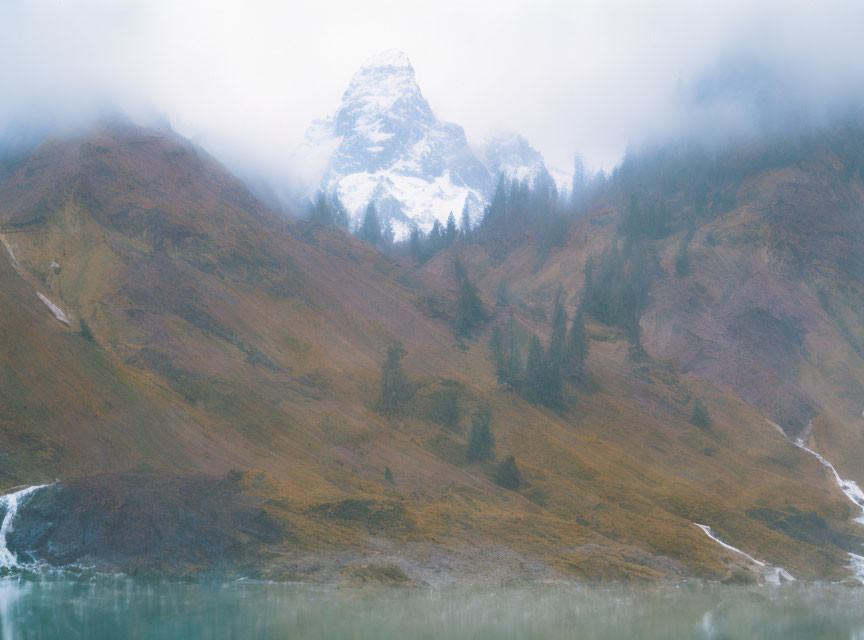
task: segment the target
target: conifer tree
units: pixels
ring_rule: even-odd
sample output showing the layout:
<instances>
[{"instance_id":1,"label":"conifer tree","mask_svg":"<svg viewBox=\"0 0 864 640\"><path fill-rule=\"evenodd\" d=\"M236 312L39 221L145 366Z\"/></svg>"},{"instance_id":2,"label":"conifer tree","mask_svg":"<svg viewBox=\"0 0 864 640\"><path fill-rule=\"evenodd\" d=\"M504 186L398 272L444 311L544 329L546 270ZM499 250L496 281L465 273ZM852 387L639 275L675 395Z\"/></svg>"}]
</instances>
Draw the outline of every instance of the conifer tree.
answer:
<instances>
[{"instance_id":1,"label":"conifer tree","mask_svg":"<svg viewBox=\"0 0 864 640\"><path fill-rule=\"evenodd\" d=\"M395 239L395 235L391 221L388 217L381 235L381 240L382 246L386 249L392 249L393 244Z\"/></svg>"},{"instance_id":2,"label":"conifer tree","mask_svg":"<svg viewBox=\"0 0 864 640\"><path fill-rule=\"evenodd\" d=\"M465 337L470 337L475 327L486 318L482 302L479 297L477 288L471 282L467 272L458 254L454 260L454 271L459 293L455 323L456 334Z\"/></svg>"},{"instance_id":3,"label":"conifer tree","mask_svg":"<svg viewBox=\"0 0 864 640\"><path fill-rule=\"evenodd\" d=\"M693 411L691 418L691 423L703 429L709 428L711 424L711 420L710 415L701 398L697 397L694 402Z\"/></svg>"},{"instance_id":4,"label":"conifer tree","mask_svg":"<svg viewBox=\"0 0 864 640\"><path fill-rule=\"evenodd\" d=\"M553 306L552 327L552 331L547 360L551 375L559 377L567 355L567 325L568 319L565 307L565 302L568 295L560 284L555 295Z\"/></svg>"},{"instance_id":5,"label":"conifer tree","mask_svg":"<svg viewBox=\"0 0 864 640\"><path fill-rule=\"evenodd\" d=\"M504 307L509 306L509 298L507 288L507 284L506 279L502 277L499 281L496 292L496 306L500 307Z\"/></svg>"},{"instance_id":6,"label":"conifer tree","mask_svg":"<svg viewBox=\"0 0 864 640\"><path fill-rule=\"evenodd\" d=\"M490 340L490 348L495 366L496 373L499 383L505 382L507 378L507 359L502 335L500 327L496 325L492 328L492 332Z\"/></svg>"},{"instance_id":7,"label":"conifer tree","mask_svg":"<svg viewBox=\"0 0 864 640\"><path fill-rule=\"evenodd\" d=\"M95 342L95 337L86 321L82 316L79 320L79 330L78 334L86 340L91 342Z\"/></svg>"},{"instance_id":8,"label":"conifer tree","mask_svg":"<svg viewBox=\"0 0 864 640\"><path fill-rule=\"evenodd\" d=\"M335 192L331 197L330 206L334 224L345 232L349 232L350 228L350 217Z\"/></svg>"},{"instance_id":9,"label":"conifer tree","mask_svg":"<svg viewBox=\"0 0 864 640\"><path fill-rule=\"evenodd\" d=\"M447 221L445 234L447 247L453 244L457 238L457 230L455 218L451 211Z\"/></svg>"},{"instance_id":10,"label":"conifer tree","mask_svg":"<svg viewBox=\"0 0 864 640\"><path fill-rule=\"evenodd\" d=\"M471 230L470 214L467 199L462 209L461 220L461 227L460 231L463 239L467 239L470 234Z\"/></svg>"},{"instance_id":11,"label":"conifer tree","mask_svg":"<svg viewBox=\"0 0 864 640\"><path fill-rule=\"evenodd\" d=\"M581 374L589 352L589 342L585 330L583 314L580 307L574 316L568 336L567 353L567 358L570 371L577 374Z\"/></svg>"},{"instance_id":12,"label":"conifer tree","mask_svg":"<svg viewBox=\"0 0 864 640\"><path fill-rule=\"evenodd\" d=\"M491 421L492 417L489 408L484 405L479 407L472 416L472 424L466 456L469 462L474 462L484 460L491 458L495 440L491 432Z\"/></svg>"},{"instance_id":13,"label":"conifer tree","mask_svg":"<svg viewBox=\"0 0 864 640\"><path fill-rule=\"evenodd\" d=\"M381 241L381 228L376 207L371 200L366 209L359 231L359 237L373 246L378 246Z\"/></svg>"},{"instance_id":14,"label":"conifer tree","mask_svg":"<svg viewBox=\"0 0 864 640\"><path fill-rule=\"evenodd\" d=\"M319 191L316 196L311 208L309 219L312 223L330 225L334 223L332 212L329 204L323 191Z\"/></svg>"},{"instance_id":15,"label":"conifer tree","mask_svg":"<svg viewBox=\"0 0 864 640\"><path fill-rule=\"evenodd\" d=\"M522 479L517 464L513 455L509 455L499 466L496 473L495 482L500 486L506 489L513 491L517 490L522 484Z\"/></svg>"},{"instance_id":16,"label":"conifer tree","mask_svg":"<svg viewBox=\"0 0 864 640\"><path fill-rule=\"evenodd\" d=\"M400 343L393 343L387 349L386 358L382 367L381 380L381 389L379 401L379 406L382 413L388 416L395 416L400 413L406 392L406 384L401 364L401 359L406 353Z\"/></svg>"},{"instance_id":17,"label":"conifer tree","mask_svg":"<svg viewBox=\"0 0 864 640\"><path fill-rule=\"evenodd\" d=\"M421 261L422 253L421 237L419 228L415 225L412 225L409 237L409 250L412 257L419 262Z\"/></svg>"}]
</instances>

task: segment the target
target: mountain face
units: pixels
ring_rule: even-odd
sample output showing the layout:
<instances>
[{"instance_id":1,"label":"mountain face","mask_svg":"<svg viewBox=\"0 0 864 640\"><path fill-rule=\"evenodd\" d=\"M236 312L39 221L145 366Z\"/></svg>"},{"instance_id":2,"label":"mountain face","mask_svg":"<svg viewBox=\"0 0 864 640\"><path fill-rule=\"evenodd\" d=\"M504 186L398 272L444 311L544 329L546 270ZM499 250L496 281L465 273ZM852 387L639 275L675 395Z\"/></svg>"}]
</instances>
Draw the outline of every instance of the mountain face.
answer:
<instances>
[{"instance_id":1,"label":"mountain face","mask_svg":"<svg viewBox=\"0 0 864 640\"><path fill-rule=\"evenodd\" d=\"M441 582L502 575L536 579L759 579L752 563L715 543L696 522L743 551L800 579L843 580L864 538L850 517L858 515L819 460L789 439L802 436L847 478L862 482L860 425L862 318L860 224L864 190L858 161L832 147L771 166L744 166L735 154L704 175L689 162L674 176L663 162L646 165L629 180L651 195L664 180L682 191L666 204L675 211L662 235L632 237L631 250L651 244L657 273L637 323L640 340L585 308L589 352L584 371L565 380L561 407L534 406L499 378L490 344L497 330L527 346L533 335L550 344L552 302L559 282L570 295L567 314L574 315L589 256L598 257L594 281L605 284L605 250L625 246L617 229L630 209L613 189L591 204L540 264L530 237L497 262L479 239L458 247L488 315L471 338L453 339L459 304L453 246L422 264L381 256L367 244L328 225L290 223L272 213L206 153L170 132L113 126L49 143L0 165L0 492L58 481L22 503L7 543L20 558L29 550L50 562L194 572L220 567L248 576L287 580ZM405 351L399 415L382 415L382 364L397 341ZM468 459L472 426L486 415L494 441L489 459ZM689 238L690 271L674 271L683 238ZM519 481L502 483L499 470L513 455ZM692 423L697 397L710 411L710 425ZM501 280L507 279L509 306L493 306ZM708 176L708 192L689 193Z\"/></svg>"},{"instance_id":2,"label":"mountain face","mask_svg":"<svg viewBox=\"0 0 864 640\"><path fill-rule=\"evenodd\" d=\"M371 59L355 74L343 96L341 105L332 118L314 123L307 132L307 158L327 158L323 178L313 188L336 193L350 214L359 219L370 201L374 202L384 218L390 220L397 237L406 237L412 224L427 232L436 220L444 224L451 212L458 219L466 204L474 219L481 214L499 171L506 171L509 177L532 177L546 171L540 156L520 136L497 141L486 156L487 165L472 152L461 125L438 120L416 82L414 70L405 53L389 50Z\"/></svg>"}]
</instances>

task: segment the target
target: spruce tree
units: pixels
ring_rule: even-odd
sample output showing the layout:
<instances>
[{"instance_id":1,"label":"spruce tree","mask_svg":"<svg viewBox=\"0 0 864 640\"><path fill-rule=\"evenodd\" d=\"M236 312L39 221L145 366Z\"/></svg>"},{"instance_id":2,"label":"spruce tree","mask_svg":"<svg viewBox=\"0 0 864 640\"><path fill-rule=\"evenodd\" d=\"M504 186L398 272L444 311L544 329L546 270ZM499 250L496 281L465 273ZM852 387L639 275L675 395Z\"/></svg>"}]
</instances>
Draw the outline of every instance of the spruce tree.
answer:
<instances>
[{"instance_id":1,"label":"spruce tree","mask_svg":"<svg viewBox=\"0 0 864 640\"><path fill-rule=\"evenodd\" d=\"M329 204L323 191L319 191L316 196L311 208L309 219L312 223L330 225L334 223L332 212Z\"/></svg>"},{"instance_id":2,"label":"spruce tree","mask_svg":"<svg viewBox=\"0 0 864 640\"><path fill-rule=\"evenodd\" d=\"M485 312L482 302L479 297L477 288L471 282L466 269L458 254L454 260L454 271L459 293L455 323L456 335L464 337L471 337L474 328L485 319Z\"/></svg>"},{"instance_id":3,"label":"spruce tree","mask_svg":"<svg viewBox=\"0 0 864 640\"><path fill-rule=\"evenodd\" d=\"M457 230L455 218L452 212L450 212L447 222L445 235L447 247L453 244L457 238Z\"/></svg>"},{"instance_id":4,"label":"spruce tree","mask_svg":"<svg viewBox=\"0 0 864 640\"><path fill-rule=\"evenodd\" d=\"M461 227L460 231L463 239L467 239L470 234L471 230L470 213L467 201L467 199L462 209L461 220Z\"/></svg>"},{"instance_id":5,"label":"spruce tree","mask_svg":"<svg viewBox=\"0 0 864 640\"><path fill-rule=\"evenodd\" d=\"M522 478L515 460L514 456L510 455L500 464L497 470L495 480L496 484L506 489L513 491L517 490L522 484Z\"/></svg>"},{"instance_id":6,"label":"spruce tree","mask_svg":"<svg viewBox=\"0 0 864 640\"><path fill-rule=\"evenodd\" d=\"M381 389L379 401L379 406L382 413L388 416L397 416L401 411L406 392L406 384L401 364L401 359L406 353L400 343L393 343L387 349L386 358L382 367L381 380Z\"/></svg>"},{"instance_id":7,"label":"spruce tree","mask_svg":"<svg viewBox=\"0 0 864 640\"><path fill-rule=\"evenodd\" d=\"M409 237L409 251L413 258L419 262L421 261L422 254L421 237L420 230L416 225L412 225Z\"/></svg>"},{"instance_id":8,"label":"spruce tree","mask_svg":"<svg viewBox=\"0 0 864 640\"><path fill-rule=\"evenodd\" d=\"M474 462L484 460L491 458L495 440L491 432L491 413L488 407L484 406L480 406L472 416L472 424L466 456L469 462Z\"/></svg>"},{"instance_id":9,"label":"spruce tree","mask_svg":"<svg viewBox=\"0 0 864 640\"><path fill-rule=\"evenodd\" d=\"M580 307L574 316L568 336L567 353L567 359L569 368L571 372L581 375L589 352L589 342L586 334L583 315Z\"/></svg>"},{"instance_id":10,"label":"spruce tree","mask_svg":"<svg viewBox=\"0 0 864 640\"><path fill-rule=\"evenodd\" d=\"M507 288L507 284L506 279L502 277L499 281L496 292L496 306L500 307L504 307L509 306L509 298Z\"/></svg>"},{"instance_id":11,"label":"spruce tree","mask_svg":"<svg viewBox=\"0 0 864 640\"><path fill-rule=\"evenodd\" d=\"M433 254L437 253L442 247L444 237L441 224L437 219L433 224L428 237L428 244L430 252Z\"/></svg>"},{"instance_id":12,"label":"spruce tree","mask_svg":"<svg viewBox=\"0 0 864 640\"><path fill-rule=\"evenodd\" d=\"M563 288L560 284L555 295L553 306L552 329L547 361L552 374L560 377L560 373L567 356L567 327L568 319L565 307L567 295Z\"/></svg>"},{"instance_id":13,"label":"spruce tree","mask_svg":"<svg viewBox=\"0 0 864 640\"><path fill-rule=\"evenodd\" d=\"M381 228L376 207L371 200L366 209L362 223L359 230L359 237L373 246L378 246L381 241Z\"/></svg>"},{"instance_id":14,"label":"spruce tree","mask_svg":"<svg viewBox=\"0 0 864 640\"><path fill-rule=\"evenodd\" d=\"M345 232L349 232L351 223L350 218L347 212L335 192L331 197L330 204L334 224Z\"/></svg>"},{"instance_id":15,"label":"spruce tree","mask_svg":"<svg viewBox=\"0 0 864 640\"><path fill-rule=\"evenodd\" d=\"M83 317L79 319L79 330L78 334L86 340L91 342L95 342L95 336Z\"/></svg>"},{"instance_id":16,"label":"spruce tree","mask_svg":"<svg viewBox=\"0 0 864 640\"><path fill-rule=\"evenodd\" d=\"M703 429L708 429L711 425L711 420L710 415L701 398L697 397L694 402L693 411L691 418L691 423Z\"/></svg>"},{"instance_id":17,"label":"spruce tree","mask_svg":"<svg viewBox=\"0 0 864 640\"><path fill-rule=\"evenodd\" d=\"M500 327L496 325L492 329L492 333L490 341L490 348L495 366L496 373L499 383L505 382L507 378L507 359L502 335Z\"/></svg>"},{"instance_id":18,"label":"spruce tree","mask_svg":"<svg viewBox=\"0 0 864 640\"><path fill-rule=\"evenodd\" d=\"M384 248L388 250L391 249L395 240L395 233L393 229L392 223L390 219L387 219L382 232L381 237L381 241Z\"/></svg>"}]
</instances>

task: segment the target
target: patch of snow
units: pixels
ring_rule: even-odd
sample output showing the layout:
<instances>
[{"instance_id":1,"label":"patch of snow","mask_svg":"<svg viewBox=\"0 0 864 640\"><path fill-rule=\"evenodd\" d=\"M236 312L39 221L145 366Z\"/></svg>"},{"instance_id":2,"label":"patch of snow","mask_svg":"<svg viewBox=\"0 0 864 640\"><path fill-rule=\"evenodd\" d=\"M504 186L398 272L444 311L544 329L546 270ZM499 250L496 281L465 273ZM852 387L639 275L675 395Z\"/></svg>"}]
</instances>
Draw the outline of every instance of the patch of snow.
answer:
<instances>
[{"instance_id":1,"label":"patch of snow","mask_svg":"<svg viewBox=\"0 0 864 640\"><path fill-rule=\"evenodd\" d=\"M14 266L18 264L17 259L12 248L9 244L4 241L4 244L12 262Z\"/></svg>"},{"instance_id":2,"label":"patch of snow","mask_svg":"<svg viewBox=\"0 0 864 640\"><path fill-rule=\"evenodd\" d=\"M821 455L805 445L812 432L813 424L811 419L803 435L792 442L796 446L814 456L824 467L830 471L842 493L863 512L852 520L857 523L864 525L864 494L855 481L842 479L832 464ZM864 585L864 557L847 551L850 561L846 566L853 572L855 578ZM774 422L768 422L778 428L785 437L785 433Z\"/></svg>"},{"instance_id":3,"label":"patch of snow","mask_svg":"<svg viewBox=\"0 0 864 640\"><path fill-rule=\"evenodd\" d=\"M864 494L855 481L847 480L842 479L832 464L819 454L805 446L801 440L797 440L794 444L817 458L824 467L830 471L834 478L836 483L845 496L862 511L861 515L853 519L856 523L864 524Z\"/></svg>"},{"instance_id":4,"label":"patch of snow","mask_svg":"<svg viewBox=\"0 0 864 640\"><path fill-rule=\"evenodd\" d=\"M67 325L70 325L70 321L68 317L60 308L41 293L37 292L39 299L45 304L55 317L59 321Z\"/></svg>"},{"instance_id":5,"label":"patch of snow","mask_svg":"<svg viewBox=\"0 0 864 640\"><path fill-rule=\"evenodd\" d=\"M774 584L779 584L781 580L790 581L795 581L795 578L784 569L780 567L770 566L739 549L726 543L716 536L711 528L707 525L696 523L692 523L699 528L710 538L726 549L744 557L757 566L764 569L763 574L766 582Z\"/></svg>"},{"instance_id":6,"label":"patch of snow","mask_svg":"<svg viewBox=\"0 0 864 640\"><path fill-rule=\"evenodd\" d=\"M762 567L766 566L766 564L754 558L745 552L735 547L724 542L717 537L709 526L697 523L693 523L699 528L710 538L728 550L746 557L750 561L758 566Z\"/></svg>"},{"instance_id":7,"label":"patch of snow","mask_svg":"<svg viewBox=\"0 0 864 640\"><path fill-rule=\"evenodd\" d=\"M8 532L13 530L14 520L24 499L36 491L48 485L35 485L0 497L0 506L5 507L5 512L3 520L0 526L0 567L10 568L19 566L17 558L7 547L7 536Z\"/></svg>"}]
</instances>

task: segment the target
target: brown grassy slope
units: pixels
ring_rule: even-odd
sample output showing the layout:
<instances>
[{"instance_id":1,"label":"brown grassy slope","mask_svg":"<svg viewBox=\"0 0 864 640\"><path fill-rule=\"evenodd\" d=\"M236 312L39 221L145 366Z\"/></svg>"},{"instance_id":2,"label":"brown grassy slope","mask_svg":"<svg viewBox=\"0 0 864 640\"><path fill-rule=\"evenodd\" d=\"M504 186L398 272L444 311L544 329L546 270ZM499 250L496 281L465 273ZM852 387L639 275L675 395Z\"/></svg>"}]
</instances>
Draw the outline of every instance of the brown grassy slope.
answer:
<instances>
[{"instance_id":1,"label":"brown grassy slope","mask_svg":"<svg viewBox=\"0 0 864 640\"><path fill-rule=\"evenodd\" d=\"M17 465L5 476L7 486L51 474L80 475L140 464L183 473L254 469L246 480L268 500L268 510L292 532L290 545L273 549L272 572L279 576L280 553L315 549L374 548L380 536L400 544L431 543L453 549L502 546L544 561L570 576L643 578L688 574L721 577L740 561L706 538L691 522L705 522L756 557L782 565L800 577L840 577L845 557L836 538L819 539L817 521L836 533L848 532L849 507L828 482L817 462L793 447L730 391L649 359L634 359L619 333L594 325L588 382L568 386L569 410L558 412L530 406L495 381L487 349L489 325L462 350L452 335L448 319L429 313L424 296L437 296L445 310L454 308L447 255L420 270L383 259L363 243L330 229L287 226L253 199L245 188L193 146L172 136L135 129L105 129L79 140L47 144L9 170L0 185L0 223L28 277L19 277L3 263L3 366L12 371L25 344L32 373L4 385L5 399L0 426ZM577 264L608 228L588 223L572 232L572 245L534 273L529 248L505 264L524 291L542 301L560 278L573 293L582 275ZM467 464L464 459L469 413L483 401L493 410L497 460L514 453L528 483L516 493L493 485L495 463ZM403 417L389 421L374 411L379 365L389 342L400 339L408 353L404 366L417 390ZM457 388L461 412L460 429L452 433L429 419L428 404L436 389ZM716 422L710 431L700 430L687 423L693 394L706 398ZM34 283L74 316L71 330L56 322L35 298ZM488 291L498 274L472 248L471 267ZM545 335L547 321L517 309L519 323ZM74 334L82 317L95 333L95 345ZM53 453L49 461L27 447L32 437ZM395 487L384 479L386 466L393 472Z\"/></svg>"}]
</instances>

